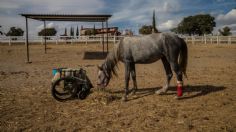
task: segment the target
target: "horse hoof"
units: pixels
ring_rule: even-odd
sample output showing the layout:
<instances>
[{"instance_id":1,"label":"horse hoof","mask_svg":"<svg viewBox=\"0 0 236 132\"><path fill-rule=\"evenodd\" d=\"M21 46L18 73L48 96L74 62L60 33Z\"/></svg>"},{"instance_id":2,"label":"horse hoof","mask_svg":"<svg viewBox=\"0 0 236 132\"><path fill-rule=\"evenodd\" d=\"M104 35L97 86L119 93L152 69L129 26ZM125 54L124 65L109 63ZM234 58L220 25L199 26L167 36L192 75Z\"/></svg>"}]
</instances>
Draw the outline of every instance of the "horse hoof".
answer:
<instances>
[{"instance_id":1,"label":"horse hoof","mask_svg":"<svg viewBox=\"0 0 236 132\"><path fill-rule=\"evenodd\" d=\"M122 97L122 101L125 102L127 101L127 97Z\"/></svg>"},{"instance_id":2,"label":"horse hoof","mask_svg":"<svg viewBox=\"0 0 236 132\"><path fill-rule=\"evenodd\" d=\"M131 94L132 95L136 95L136 91L132 91Z\"/></svg>"},{"instance_id":3,"label":"horse hoof","mask_svg":"<svg viewBox=\"0 0 236 132\"><path fill-rule=\"evenodd\" d=\"M157 90L155 93L159 95L161 95L165 93L161 90Z\"/></svg>"},{"instance_id":4,"label":"horse hoof","mask_svg":"<svg viewBox=\"0 0 236 132\"><path fill-rule=\"evenodd\" d=\"M175 96L174 99L179 100L182 98L179 96Z\"/></svg>"}]
</instances>

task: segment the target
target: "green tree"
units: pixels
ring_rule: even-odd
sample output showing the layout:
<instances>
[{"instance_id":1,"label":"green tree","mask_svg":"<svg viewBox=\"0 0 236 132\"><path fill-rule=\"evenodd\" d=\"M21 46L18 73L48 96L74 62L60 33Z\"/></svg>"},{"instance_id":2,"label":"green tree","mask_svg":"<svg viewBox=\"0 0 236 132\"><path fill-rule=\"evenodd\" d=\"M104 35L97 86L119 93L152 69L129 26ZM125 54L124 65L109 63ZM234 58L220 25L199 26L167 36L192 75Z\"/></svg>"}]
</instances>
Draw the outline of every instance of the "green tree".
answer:
<instances>
[{"instance_id":1,"label":"green tree","mask_svg":"<svg viewBox=\"0 0 236 132\"><path fill-rule=\"evenodd\" d=\"M74 36L74 28L72 26L70 29L70 36Z\"/></svg>"},{"instance_id":2,"label":"green tree","mask_svg":"<svg viewBox=\"0 0 236 132\"><path fill-rule=\"evenodd\" d=\"M149 34L153 33L152 32L153 26L152 25L146 26L148 25L144 25L139 29L139 33L144 35Z\"/></svg>"},{"instance_id":3,"label":"green tree","mask_svg":"<svg viewBox=\"0 0 236 132\"><path fill-rule=\"evenodd\" d=\"M178 33L178 28L177 27L175 28L170 29L171 32Z\"/></svg>"},{"instance_id":4,"label":"green tree","mask_svg":"<svg viewBox=\"0 0 236 132\"><path fill-rule=\"evenodd\" d=\"M63 36L67 36L67 29L66 27L63 35Z\"/></svg>"},{"instance_id":5,"label":"green tree","mask_svg":"<svg viewBox=\"0 0 236 132\"><path fill-rule=\"evenodd\" d=\"M89 36L93 35L93 31L89 29L90 30L86 30L85 33L85 35Z\"/></svg>"},{"instance_id":6,"label":"green tree","mask_svg":"<svg viewBox=\"0 0 236 132\"><path fill-rule=\"evenodd\" d=\"M213 29L214 28L216 24L213 17L208 14L199 14L201 15L190 16L186 17L180 22L176 28L170 30L176 33L185 34L193 35L197 34L199 35L208 34L212 33Z\"/></svg>"},{"instance_id":7,"label":"green tree","mask_svg":"<svg viewBox=\"0 0 236 132\"><path fill-rule=\"evenodd\" d=\"M24 32L21 28L11 27L9 31L7 32L6 36L23 36Z\"/></svg>"},{"instance_id":8,"label":"green tree","mask_svg":"<svg viewBox=\"0 0 236 132\"><path fill-rule=\"evenodd\" d=\"M91 32L92 32L92 35L96 35L97 33L95 27L95 23L94 26Z\"/></svg>"},{"instance_id":9,"label":"green tree","mask_svg":"<svg viewBox=\"0 0 236 132\"><path fill-rule=\"evenodd\" d=\"M154 33L158 33L158 31L156 27L156 22L155 13L155 9L153 12L153 19L152 23L153 31Z\"/></svg>"},{"instance_id":10,"label":"green tree","mask_svg":"<svg viewBox=\"0 0 236 132\"><path fill-rule=\"evenodd\" d=\"M39 33L38 31L38 36L45 36L43 35L50 36L55 36L57 32L55 28L44 28L46 29L42 29Z\"/></svg>"},{"instance_id":11,"label":"green tree","mask_svg":"<svg viewBox=\"0 0 236 132\"><path fill-rule=\"evenodd\" d=\"M223 28L223 32L221 29L218 30L220 34L224 36L228 36L232 34L230 31L230 28L226 26L226 27Z\"/></svg>"},{"instance_id":12,"label":"green tree","mask_svg":"<svg viewBox=\"0 0 236 132\"><path fill-rule=\"evenodd\" d=\"M76 36L79 36L79 32L78 25L76 31Z\"/></svg>"},{"instance_id":13,"label":"green tree","mask_svg":"<svg viewBox=\"0 0 236 132\"><path fill-rule=\"evenodd\" d=\"M0 36L1 35L3 35L3 33L0 28ZM2 26L0 26L1 29Z\"/></svg>"}]
</instances>

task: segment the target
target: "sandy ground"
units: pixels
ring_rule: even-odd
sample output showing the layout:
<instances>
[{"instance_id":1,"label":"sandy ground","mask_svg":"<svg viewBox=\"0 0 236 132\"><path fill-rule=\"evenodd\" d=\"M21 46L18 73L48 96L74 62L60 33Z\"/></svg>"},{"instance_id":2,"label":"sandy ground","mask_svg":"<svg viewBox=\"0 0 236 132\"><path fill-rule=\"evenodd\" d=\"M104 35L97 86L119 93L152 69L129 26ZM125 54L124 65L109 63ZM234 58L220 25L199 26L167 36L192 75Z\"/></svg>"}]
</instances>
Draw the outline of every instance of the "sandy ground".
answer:
<instances>
[{"instance_id":1,"label":"sandy ground","mask_svg":"<svg viewBox=\"0 0 236 132\"><path fill-rule=\"evenodd\" d=\"M96 88L93 89L91 94L84 100L77 99L65 102L57 102L51 95L51 82L53 68L66 67L77 68L80 66L87 70L88 75L94 85L96 84L97 69L95 65L103 63L103 58L95 59L91 53L95 52L102 51L102 46L98 44L92 44L58 45L52 44L48 46L48 53L44 55L44 50L43 45L30 45L30 56L31 64L26 64L26 49L24 45L0 46L0 131L67 131L131 131L182 131L210 131L214 132L221 131L236 131L236 45L210 45L198 44L196 45L188 44L189 52L189 62L187 70L188 80L185 78L185 91L183 99L179 100L174 99L176 92L176 81L175 76L171 82L171 87L167 94L163 95L155 95L155 90L160 89L166 80L161 61L152 64L144 65L137 65L137 78L139 90L135 96L128 96L128 102L122 102L121 98L123 94L124 82L124 67L122 63L119 64L119 77L112 79L105 92L100 91Z\"/></svg>"}]
</instances>

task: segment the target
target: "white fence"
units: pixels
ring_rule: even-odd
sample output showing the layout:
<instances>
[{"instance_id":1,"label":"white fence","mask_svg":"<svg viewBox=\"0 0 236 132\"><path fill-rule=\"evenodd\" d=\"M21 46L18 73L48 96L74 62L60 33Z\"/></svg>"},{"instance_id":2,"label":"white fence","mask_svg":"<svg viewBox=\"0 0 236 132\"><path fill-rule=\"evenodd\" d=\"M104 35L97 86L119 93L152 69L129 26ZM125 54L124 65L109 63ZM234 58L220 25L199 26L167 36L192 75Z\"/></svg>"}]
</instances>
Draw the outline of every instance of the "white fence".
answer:
<instances>
[{"instance_id":1,"label":"white fence","mask_svg":"<svg viewBox=\"0 0 236 132\"><path fill-rule=\"evenodd\" d=\"M196 43L211 44L236 44L236 36L179 36L182 37L186 42L194 44Z\"/></svg>"},{"instance_id":2,"label":"white fence","mask_svg":"<svg viewBox=\"0 0 236 132\"><path fill-rule=\"evenodd\" d=\"M102 45L102 42L106 43L107 39L105 35L104 39L102 36L81 36L77 37L65 36L46 36L46 39L47 43L53 43L57 44L62 42L63 43L67 43L71 44L80 42L81 43L85 43L85 44L97 42L95 43L101 43ZM10 45L14 43L26 43L26 38L23 36L0 36L0 43L8 44ZM35 36L33 37L29 37L29 40L27 40L31 43L39 43L44 44L45 38L44 36ZM114 43L114 44L118 42L122 37L123 36L108 36L108 42L110 43Z\"/></svg>"},{"instance_id":3,"label":"white fence","mask_svg":"<svg viewBox=\"0 0 236 132\"><path fill-rule=\"evenodd\" d=\"M195 43L216 44L236 44L236 36L179 36L181 37L188 43L197 44ZM102 36L82 36L78 37L64 36L46 36L47 42L57 44L62 42L71 44L81 42L87 44L92 42L100 43L102 44L103 40L106 44L106 37L103 38ZM0 43L8 44L10 45L14 43L25 43L26 40L24 36L0 36ZM29 37L29 42L32 43L39 43L44 44L44 36L35 36L33 37ZM124 36L108 36L108 42L111 43L116 43Z\"/></svg>"}]
</instances>

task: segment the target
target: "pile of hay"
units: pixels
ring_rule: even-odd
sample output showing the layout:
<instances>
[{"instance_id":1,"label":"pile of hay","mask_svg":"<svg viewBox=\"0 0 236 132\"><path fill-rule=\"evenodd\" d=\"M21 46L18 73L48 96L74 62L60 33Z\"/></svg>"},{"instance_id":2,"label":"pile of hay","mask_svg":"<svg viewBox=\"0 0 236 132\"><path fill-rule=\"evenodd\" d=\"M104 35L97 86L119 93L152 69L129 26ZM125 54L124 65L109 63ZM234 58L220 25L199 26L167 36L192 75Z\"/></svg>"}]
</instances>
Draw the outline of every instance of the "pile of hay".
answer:
<instances>
[{"instance_id":1,"label":"pile of hay","mask_svg":"<svg viewBox=\"0 0 236 132\"><path fill-rule=\"evenodd\" d=\"M89 95L88 99L94 101L92 102L104 104L106 105L112 103L114 101L120 100L122 98L112 93L106 91L102 91L96 90L95 92L95 90Z\"/></svg>"}]
</instances>

